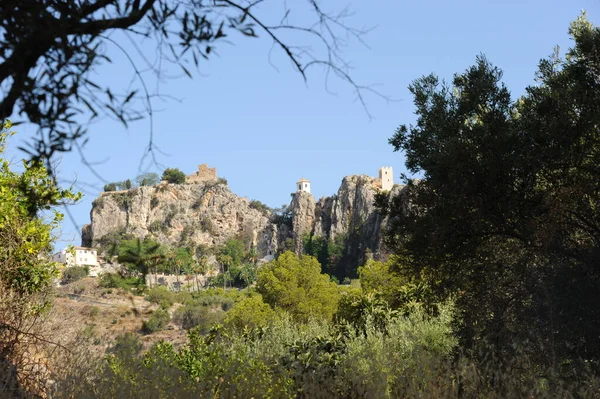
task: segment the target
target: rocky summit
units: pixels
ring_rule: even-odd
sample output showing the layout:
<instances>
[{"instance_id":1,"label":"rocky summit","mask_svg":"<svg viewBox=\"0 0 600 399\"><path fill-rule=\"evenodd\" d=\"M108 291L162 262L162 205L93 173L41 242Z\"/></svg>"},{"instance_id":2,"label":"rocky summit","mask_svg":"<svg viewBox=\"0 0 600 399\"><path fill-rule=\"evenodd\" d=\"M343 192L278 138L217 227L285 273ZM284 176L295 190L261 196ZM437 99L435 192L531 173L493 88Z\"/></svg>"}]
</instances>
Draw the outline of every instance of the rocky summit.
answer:
<instances>
[{"instance_id":1,"label":"rocky summit","mask_svg":"<svg viewBox=\"0 0 600 399\"><path fill-rule=\"evenodd\" d=\"M309 192L301 191L294 193L290 205L285 209L272 210L258 201L251 201L233 194L224 179L211 179L175 184L164 182L154 186L144 186L120 191L104 192L93 203L91 214L91 223L83 227L83 246L98 246L122 237L150 237L157 242L173 246L197 247L201 245L209 248L220 245L232 238L241 239L256 250L259 257L268 259L281 251L290 249L298 253L311 253L310 245L317 240L321 243L336 243L338 250L336 262L341 264L341 268L353 274L369 253L376 259L385 258L386 252L382 245L381 233L386 221L375 208L375 196L380 190L379 179L364 174L344 177L336 195L316 200ZM392 193L402 190L403 186L397 185L392 188Z\"/></svg>"}]
</instances>

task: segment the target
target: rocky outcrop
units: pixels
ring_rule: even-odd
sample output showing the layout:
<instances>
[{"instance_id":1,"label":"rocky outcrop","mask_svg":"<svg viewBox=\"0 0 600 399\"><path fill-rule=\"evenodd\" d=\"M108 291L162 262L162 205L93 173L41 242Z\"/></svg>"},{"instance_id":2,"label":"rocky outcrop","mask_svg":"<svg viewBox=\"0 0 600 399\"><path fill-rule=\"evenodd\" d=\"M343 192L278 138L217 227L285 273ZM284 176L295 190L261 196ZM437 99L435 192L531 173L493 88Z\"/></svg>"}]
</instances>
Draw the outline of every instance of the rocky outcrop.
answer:
<instances>
[{"instance_id":1,"label":"rocky outcrop","mask_svg":"<svg viewBox=\"0 0 600 399\"><path fill-rule=\"evenodd\" d=\"M309 239L318 239L322 243L336 243L336 267L341 268L338 275L354 275L357 267L364 262L366 254L370 252L376 258L383 258L386 254L382 245L381 232L386 222L375 208L375 195L379 191L376 178L364 175L345 177L336 195L315 200L311 194L306 192L295 193L289 207L282 212L274 213L232 193L224 181L199 181L192 184L169 184L164 182L156 186L135 188L130 190L104 193L94 201L91 213L91 224L83 228L84 245L91 246L125 235L142 238L148 236L159 242L173 246L217 246L232 238L241 239L256 249L260 257L271 256L284 249L295 249L299 254L304 251L303 245ZM394 186L392 194L401 190L403 186Z\"/></svg>"},{"instance_id":2,"label":"rocky outcrop","mask_svg":"<svg viewBox=\"0 0 600 399\"><path fill-rule=\"evenodd\" d=\"M232 193L224 182L215 181L190 184L174 184L162 183L156 186L134 188L129 190L103 193L94 201L91 213L91 224L83 228L83 239L85 245L96 245L107 237L127 235L137 237L149 236L159 242L173 246L180 246L188 244L210 246L219 245L231 238L240 238L256 248L259 253L266 254L273 250L273 231L269 213L251 207L249 201Z\"/></svg>"},{"instance_id":3,"label":"rocky outcrop","mask_svg":"<svg viewBox=\"0 0 600 399\"><path fill-rule=\"evenodd\" d=\"M385 258L387 254L383 247L381 233L386 221L379 213L375 207L375 195L380 192L376 178L365 175L346 176L335 196L321 198L316 204L309 193L296 193L290 207L293 215L293 233L298 251L302 251L302 241L306 241L307 235L313 238L318 237L328 243L337 242L341 247L341 258L337 260L337 268L341 268L340 275L353 275L357 267L364 264L367 253L371 253L375 259ZM403 186L396 185L392 190L392 195L396 194Z\"/></svg>"}]
</instances>

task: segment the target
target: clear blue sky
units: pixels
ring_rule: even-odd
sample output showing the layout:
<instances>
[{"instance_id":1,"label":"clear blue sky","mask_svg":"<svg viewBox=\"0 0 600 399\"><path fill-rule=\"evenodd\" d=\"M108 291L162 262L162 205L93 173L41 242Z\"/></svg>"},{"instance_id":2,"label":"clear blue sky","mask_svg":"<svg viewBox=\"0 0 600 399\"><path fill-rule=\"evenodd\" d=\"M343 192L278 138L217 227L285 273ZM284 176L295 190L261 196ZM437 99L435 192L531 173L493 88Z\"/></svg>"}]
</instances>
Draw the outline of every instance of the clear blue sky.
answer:
<instances>
[{"instance_id":1,"label":"clear blue sky","mask_svg":"<svg viewBox=\"0 0 600 399\"><path fill-rule=\"evenodd\" d=\"M398 125L415 121L413 102L407 87L414 79L432 72L446 79L470 66L478 54L485 54L489 60L504 70L504 80L515 97L520 95L526 86L532 83L538 60L550 54L555 44L566 50L571 43L566 30L584 8L593 23L600 24L600 0L386 0L350 2L350 7L355 13L349 23L356 26L377 27L364 38L370 49L354 41L344 51L344 57L354 65L353 76L360 84L377 84L377 90L399 101L388 103L374 96L367 96L366 100L373 119L369 119L348 85L332 80L333 95L325 91L323 74L316 69L311 72L307 85L280 54L272 57L278 71L269 64L270 41L266 38L252 39L232 34L231 44L221 43L217 46L218 55L203 63L193 79L184 77L164 82L160 92L176 97L182 101L154 102L161 111L154 118L157 145L166 155L159 155L159 162L168 167L178 167L189 175L201 162L216 167L219 176L225 177L234 193L263 202L273 207L288 203L296 181L303 177L311 181L315 198L335 193L343 177L352 174L367 174L375 176L380 166L392 166L398 183L400 173L405 172L403 156L393 152L387 141ZM126 128L117 122L105 119L91 126L85 153L90 161L96 161L95 170L108 182L136 177L148 138L149 121L145 119ZM79 227L88 222L91 203L101 190L104 183L92 175L82 164L77 153L64 155L60 165L61 179L75 179L86 195L81 204L71 207L78 229L66 218L57 247L80 242ZM111 83L118 89L129 84L133 72L120 50L108 47L115 64L98 69L98 80ZM323 5L334 8L344 3L334 0L323 0ZM21 139L28 135L27 127L19 127ZM150 165L150 171L163 172Z\"/></svg>"}]
</instances>

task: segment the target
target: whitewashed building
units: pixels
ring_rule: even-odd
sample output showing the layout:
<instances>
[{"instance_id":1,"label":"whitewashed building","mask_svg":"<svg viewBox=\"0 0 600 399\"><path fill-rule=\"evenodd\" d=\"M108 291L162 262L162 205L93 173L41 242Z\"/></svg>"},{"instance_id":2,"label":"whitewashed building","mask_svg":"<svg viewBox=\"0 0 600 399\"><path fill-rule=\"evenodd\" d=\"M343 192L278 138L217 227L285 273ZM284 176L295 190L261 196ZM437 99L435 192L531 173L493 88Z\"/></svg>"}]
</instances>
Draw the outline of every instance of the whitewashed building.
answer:
<instances>
[{"instance_id":1,"label":"whitewashed building","mask_svg":"<svg viewBox=\"0 0 600 399\"><path fill-rule=\"evenodd\" d=\"M309 193L311 192L310 185L310 181L307 180L302 177L300 181L297 182L297 192L305 192Z\"/></svg>"},{"instance_id":2,"label":"whitewashed building","mask_svg":"<svg viewBox=\"0 0 600 399\"><path fill-rule=\"evenodd\" d=\"M99 266L97 250L92 248L84 247L80 247L76 246L71 250L66 248L59 252L55 253L52 257L52 261L62 263L68 266Z\"/></svg>"}]
</instances>

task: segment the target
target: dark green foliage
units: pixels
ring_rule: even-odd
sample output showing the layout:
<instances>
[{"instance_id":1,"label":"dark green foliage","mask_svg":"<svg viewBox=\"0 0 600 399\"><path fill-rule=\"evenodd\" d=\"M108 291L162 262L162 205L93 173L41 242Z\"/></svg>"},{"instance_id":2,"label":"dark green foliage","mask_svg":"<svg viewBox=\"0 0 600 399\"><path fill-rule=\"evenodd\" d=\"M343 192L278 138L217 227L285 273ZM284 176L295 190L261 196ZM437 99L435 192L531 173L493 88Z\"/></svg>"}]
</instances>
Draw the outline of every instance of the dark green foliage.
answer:
<instances>
[{"instance_id":1,"label":"dark green foliage","mask_svg":"<svg viewBox=\"0 0 600 399\"><path fill-rule=\"evenodd\" d=\"M207 333L213 326L221 322L223 315L223 310L219 308L210 307L195 303L193 303L178 309L174 316L174 321L179 324L183 328L187 330L195 328L203 334Z\"/></svg>"},{"instance_id":2,"label":"dark green foliage","mask_svg":"<svg viewBox=\"0 0 600 399\"><path fill-rule=\"evenodd\" d=\"M104 191L107 192L112 191L116 191L117 189L116 183L109 183L105 185L104 186Z\"/></svg>"},{"instance_id":3,"label":"dark green foliage","mask_svg":"<svg viewBox=\"0 0 600 399\"><path fill-rule=\"evenodd\" d=\"M341 280L349 275L355 277L356 273L351 271L356 269L355 263L344 257L347 236L344 234L338 234L332 241L320 236L315 236L311 234L303 237L303 250L305 254L316 257L319 262L322 266L323 272L331 275Z\"/></svg>"},{"instance_id":4,"label":"dark green foliage","mask_svg":"<svg viewBox=\"0 0 600 399\"><path fill-rule=\"evenodd\" d=\"M291 230L292 226L292 215L291 211L287 205L284 205L280 208L276 208L272 210L271 222L275 224L284 226Z\"/></svg>"},{"instance_id":5,"label":"dark green foliage","mask_svg":"<svg viewBox=\"0 0 600 399\"><path fill-rule=\"evenodd\" d=\"M61 280L62 284L68 284L79 280L87 276L89 272L89 266L72 266L68 267L63 271Z\"/></svg>"},{"instance_id":6,"label":"dark green foliage","mask_svg":"<svg viewBox=\"0 0 600 399\"><path fill-rule=\"evenodd\" d=\"M142 328L144 332L149 333L153 333L162 330L166 327L170 320L169 314L166 310L162 308L158 308L153 312L148 320L144 322Z\"/></svg>"},{"instance_id":7,"label":"dark green foliage","mask_svg":"<svg viewBox=\"0 0 600 399\"><path fill-rule=\"evenodd\" d=\"M162 175L162 180L172 184L181 184L185 183L186 179L186 175L180 170L176 168L168 168L166 169L165 169Z\"/></svg>"},{"instance_id":8,"label":"dark green foliage","mask_svg":"<svg viewBox=\"0 0 600 399\"><path fill-rule=\"evenodd\" d=\"M265 204L258 200L251 200L249 203L250 208L258 210L264 214L267 215L271 212L271 209Z\"/></svg>"},{"instance_id":9,"label":"dark green foliage","mask_svg":"<svg viewBox=\"0 0 600 399\"><path fill-rule=\"evenodd\" d=\"M142 279L134 277L128 278L123 277L117 274L107 273L102 275L99 282L99 286L105 288L120 288L129 291L134 290L139 291L145 289L145 281Z\"/></svg>"},{"instance_id":10,"label":"dark green foliage","mask_svg":"<svg viewBox=\"0 0 600 399\"><path fill-rule=\"evenodd\" d=\"M150 206L152 210L153 209L155 208L159 205L159 201L157 197L155 196L153 196L150 202Z\"/></svg>"},{"instance_id":11,"label":"dark green foliage","mask_svg":"<svg viewBox=\"0 0 600 399\"><path fill-rule=\"evenodd\" d=\"M512 102L508 89L501 83L502 72L482 57L465 72L454 77L451 88L432 75L416 80L411 86L418 118L415 126L402 125L390 141L394 148L405 152L407 169L424 177L419 183L411 182L400 197L393 199L389 212L392 221L387 236L388 248L410 255L397 268L403 273L425 279L439 296L455 295L464 316L461 335L467 347L485 339L496 346L501 356L508 356L519 343L526 342L536 364L561 363L566 369L579 366L574 359L595 364L600 361L600 341L596 338L600 327L600 297L597 293L600 282L600 172L600 83L597 72L600 68L600 30L581 17L570 28L576 46L568 51L566 61L556 57L540 61L536 86L529 87L523 97Z\"/></svg>"},{"instance_id":12,"label":"dark green foliage","mask_svg":"<svg viewBox=\"0 0 600 399\"><path fill-rule=\"evenodd\" d=\"M155 272L165 264L165 258L164 249L157 243L148 238L141 240L139 238L134 240L124 240L119 243L117 248L118 256L118 261L129 266L131 270L140 273L143 277L151 271Z\"/></svg>"}]
</instances>

